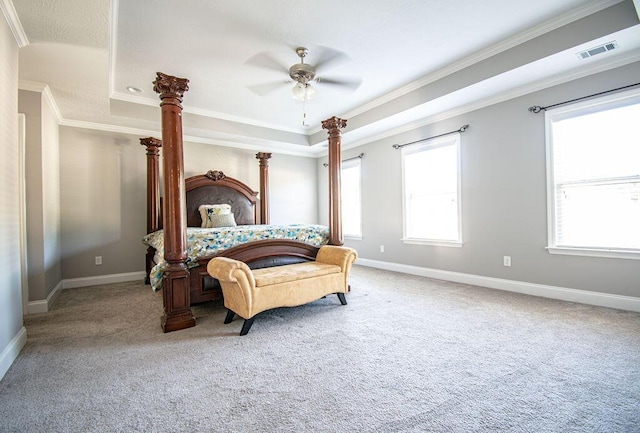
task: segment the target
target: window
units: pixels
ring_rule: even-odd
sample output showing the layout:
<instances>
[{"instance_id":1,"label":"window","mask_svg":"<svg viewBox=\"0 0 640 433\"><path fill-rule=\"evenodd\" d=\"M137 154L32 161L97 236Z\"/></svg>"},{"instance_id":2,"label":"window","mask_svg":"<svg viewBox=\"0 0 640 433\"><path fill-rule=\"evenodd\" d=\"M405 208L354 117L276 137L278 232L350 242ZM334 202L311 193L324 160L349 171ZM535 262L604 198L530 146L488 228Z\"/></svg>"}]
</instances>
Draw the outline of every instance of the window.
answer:
<instances>
[{"instance_id":1,"label":"window","mask_svg":"<svg viewBox=\"0 0 640 433\"><path fill-rule=\"evenodd\" d=\"M342 163L341 174L341 186L343 229L344 236L355 238L362 238L361 209L361 158L355 158Z\"/></svg>"},{"instance_id":2,"label":"window","mask_svg":"<svg viewBox=\"0 0 640 433\"><path fill-rule=\"evenodd\" d=\"M459 150L460 134L453 134L431 140L426 144L410 146L402 148L403 182L404 239L405 243L458 246L462 246L461 229L460 165Z\"/></svg>"},{"instance_id":3,"label":"window","mask_svg":"<svg viewBox=\"0 0 640 433\"><path fill-rule=\"evenodd\" d=\"M552 110L546 112L549 234L549 252L554 253L618 257L640 259L640 139L634 123L640 119L640 91L635 90Z\"/></svg>"}]
</instances>

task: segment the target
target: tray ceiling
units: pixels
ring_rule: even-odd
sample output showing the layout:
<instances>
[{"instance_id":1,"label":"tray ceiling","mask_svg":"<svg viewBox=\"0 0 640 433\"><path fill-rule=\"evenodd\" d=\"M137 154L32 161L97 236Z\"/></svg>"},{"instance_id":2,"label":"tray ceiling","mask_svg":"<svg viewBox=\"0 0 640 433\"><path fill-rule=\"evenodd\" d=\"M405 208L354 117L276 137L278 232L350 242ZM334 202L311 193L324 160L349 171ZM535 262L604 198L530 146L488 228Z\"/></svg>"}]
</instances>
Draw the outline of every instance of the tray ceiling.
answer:
<instances>
[{"instance_id":1,"label":"tray ceiling","mask_svg":"<svg viewBox=\"0 0 640 433\"><path fill-rule=\"evenodd\" d=\"M479 2L472 0L326 1L274 0L263 1L239 0L138 0L134 1L78 0L12 0L30 44L20 50L20 79L25 89L34 83L47 84L58 106L62 124L136 133L159 131L159 101L151 86L157 71L190 79L189 90L184 97L185 139L311 155L321 154L325 137L320 129L320 121L334 115L350 119L344 137L345 146L354 146L459 112L465 107L474 107L551 81L552 76L564 73L575 76L577 70L596 70L596 64L636 61L640 40L633 2L568 0L495 0ZM293 98L287 68L299 61L294 48L301 46L310 49L304 63L316 64L328 53L343 53L318 74L327 79L362 81L356 89L311 82L318 92L315 98L304 103ZM618 38L619 51L581 63L574 52L611 37ZM573 37L561 34L562 29L597 17L599 24ZM607 11L625 7L630 16L626 19ZM276 87L265 94L256 94L255 88L267 84ZM557 45L541 42L544 35L554 35ZM140 88L141 93L130 93L128 87Z\"/></svg>"}]
</instances>

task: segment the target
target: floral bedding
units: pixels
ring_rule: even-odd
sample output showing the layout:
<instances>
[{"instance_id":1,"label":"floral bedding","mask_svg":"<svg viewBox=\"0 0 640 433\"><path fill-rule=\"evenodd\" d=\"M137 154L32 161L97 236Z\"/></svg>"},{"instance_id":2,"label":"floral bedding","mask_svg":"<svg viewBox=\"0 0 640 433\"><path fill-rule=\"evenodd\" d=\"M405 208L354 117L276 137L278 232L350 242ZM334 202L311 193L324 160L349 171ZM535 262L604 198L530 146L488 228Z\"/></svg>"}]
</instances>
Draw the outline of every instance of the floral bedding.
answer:
<instances>
[{"instance_id":1,"label":"floral bedding","mask_svg":"<svg viewBox=\"0 0 640 433\"><path fill-rule=\"evenodd\" d=\"M319 225L294 224L285 226L279 225L244 225L231 227L213 228L201 228L191 227L187 228L187 266L190 268L198 266L197 260L203 257L210 256L232 247L249 242L266 239L283 239L296 240L316 246L320 246L328 243L329 233L328 227ZM164 239L163 229L144 236L142 241L146 245L156 249L156 256L161 258L165 255L163 243ZM152 269L150 273L150 281L154 290L161 288L163 273L167 266L167 262L162 258Z\"/></svg>"}]
</instances>

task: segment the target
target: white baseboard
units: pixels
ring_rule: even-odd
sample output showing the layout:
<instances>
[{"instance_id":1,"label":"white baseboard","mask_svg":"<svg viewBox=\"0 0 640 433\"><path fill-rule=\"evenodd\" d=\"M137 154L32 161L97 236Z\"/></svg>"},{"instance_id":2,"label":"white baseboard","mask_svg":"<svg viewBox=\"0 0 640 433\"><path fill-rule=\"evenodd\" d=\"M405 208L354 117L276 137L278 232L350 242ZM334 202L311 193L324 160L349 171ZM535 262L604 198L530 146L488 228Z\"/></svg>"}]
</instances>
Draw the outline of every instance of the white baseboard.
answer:
<instances>
[{"instance_id":1,"label":"white baseboard","mask_svg":"<svg viewBox=\"0 0 640 433\"><path fill-rule=\"evenodd\" d=\"M124 273L106 275L89 277L85 277L62 280L63 285L63 289L86 287L97 285L125 282L141 280L142 281L146 276L146 272L143 271Z\"/></svg>"},{"instance_id":2,"label":"white baseboard","mask_svg":"<svg viewBox=\"0 0 640 433\"><path fill-rule=\"evenodd\" d=\"M64 282L60 281L51 292L45 300L33 301L29 302L27 307L28 309L27 314L31 314L44 313L48 312L55 302L60 293L60 292L63 287L63 283Z\"/></svg>"},{"instance_id":3,"label":"white baseboard","mask_svg":"<svg viewBox=\"0 0 640 433\"><path fill-rule=\"evenodd\" d=\"M640 297L634 297L596 292L510 280L434 269L374 260L358 258L357 263L359 265L432 278L513 292L591 305L640 312Z\"/></svg>"},{"instance_id":4,"label":"white baseboard","mask_svg":"<svg viewBox=\"0 0 640 433\"><path fill-rule=\"evenodd\" d=\"M55 302L62 289L76 288L115 283L143 280L147 274L143 271L138 272L122 273L90 277L86 277L69 279L65 279L58 283L54 289L45 300L31 301L28 304L28 310L27 314L45 313L49 311Z\"/></svg>"},{"instance_id":5,"label":"white baseboard","mask_svg":"<svg viewBox=\"0 0 640 433\"><path fill-rule=\"evenodd\" d=\"M22 349L25 345L27 340L27 332L25 327L22 327L15 337L11 341L2 351L0 354L0 380L2 379L8 370L15 360Z\"/></svg>"}]
</instances>

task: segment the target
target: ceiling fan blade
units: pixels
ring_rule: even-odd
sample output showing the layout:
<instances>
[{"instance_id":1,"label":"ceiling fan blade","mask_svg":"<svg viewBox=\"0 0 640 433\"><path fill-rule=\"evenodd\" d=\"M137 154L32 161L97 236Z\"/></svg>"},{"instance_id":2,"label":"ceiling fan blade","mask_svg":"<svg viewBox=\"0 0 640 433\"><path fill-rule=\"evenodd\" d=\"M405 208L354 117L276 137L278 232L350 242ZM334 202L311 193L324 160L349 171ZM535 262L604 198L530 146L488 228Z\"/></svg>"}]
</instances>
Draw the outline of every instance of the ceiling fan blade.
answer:
<instances>
[{"instance_id":1,"label":"ceiling fan blade","mask_svg":"<svg viewBox=\"0 0 640 433\"><path fill-rule=\"evenodd\" d=\"M272 70L279 72L284 72L288 74L289 67L285 65L280 61L270 54L265 52L261 52L249 58L245 63L246 64L251 65L262 68Z\"/></svg>"},{"instance_id":2,"label":"ceiling fan blade","mask_svg":"<svg viewBox=\"0 0 640 433\"><path fill-rule=\"evenodd\" d=\"M319 77L315 80L321 85L329 85L343 87L350 89L354 92L361 84L363 79L345 80L333 79L329 78Z\"/></svg>"},{"instance_id":3,"label":"ceiling fan blade","mask_svg":"<svg viewBox=\"0 0 640 433\"><path fill-rule=\"evenodd\" d=\"M255 94L259 96L264 96L288 84L285 80L281 81L275 82L253 85L247 86L247 88Z\"/></svg>"},{"instance_id":4,"label":"ceiling fan blade","mask_svg":"<svg viewBox=\"0 0 640 433\"><path fill-rule=\"evenodd\" d=\"M318 56L313 56L311 60L317 72L324 71L336 66L341 63L346 62L350 60L349 56L343 52L332 48L320 46L316 48L318 48L319 54ZM310 52L313 54L313 51Z\"/></svg>"}]
</instances>

